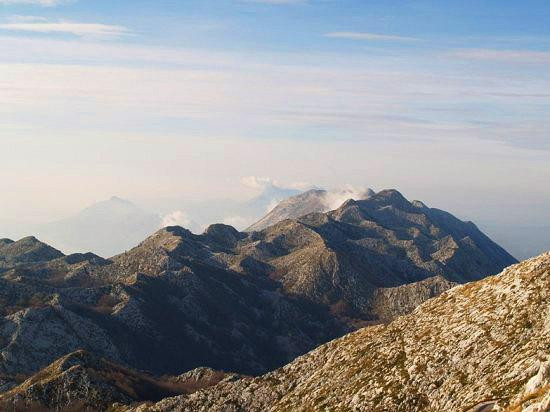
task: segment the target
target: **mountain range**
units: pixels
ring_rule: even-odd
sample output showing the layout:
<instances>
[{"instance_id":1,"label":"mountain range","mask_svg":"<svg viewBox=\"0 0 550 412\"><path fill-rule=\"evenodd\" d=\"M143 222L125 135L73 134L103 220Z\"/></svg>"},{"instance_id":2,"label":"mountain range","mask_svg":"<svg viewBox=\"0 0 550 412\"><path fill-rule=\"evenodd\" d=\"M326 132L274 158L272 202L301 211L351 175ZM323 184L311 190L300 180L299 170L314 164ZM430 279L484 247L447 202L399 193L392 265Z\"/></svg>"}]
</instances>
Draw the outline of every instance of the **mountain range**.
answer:
<instances>
[{"instance_id":1,"label":"mountain range","mask_svg":"<svg viewBox=\"0 0 550 412\"><path fill-rule=\"evenodd\" d=\"M276 204L287 197L299 194L298 190L279 187L273 184L266 184L258 195L246 201L236 201L228 199L209 201L193 201L193 199L164 199L154 202L143 202L146 206L115 196L95 203L68 217L45 223L12 222L0 221L0 232L15 237L33 235L67 253L75 253L87 250L104 257L111 256L129 250L145 238L163 227L173 225L182 225L196 233L202 232L210 223L225 221L243 228L261 217Z\"/></svg>"},{"instance_id":2,"label":"mountain range","mask_svg":"<svg viewBox=\"0 0 550 412\"><path fill-rule=\"evenodd\" d=\"M0 407L7 410L73 410L130 412L161 411L237 411L382 410L418 411L461 410L471 412L508 410L512 411L545 412L550 406L550 320L548 310L550 270L550 252L536 258L511 266L498 275L456 287L421 305L411 314L400 317L388 324L366 327L325 344L279 369L256 378L198 368L177 376L156 377L130 369L82 350L67 354L28 378L0 392Z\"/></svg>"},{"instance_id":3,"label":"mountain range","mask_svg":"<svg viewBox=\"0 0 550 412\"><path fill-rule=\"evenodd\" d=\"M13 222L0 219L0 232L5 236L16 238L33 235L65 253L75 253L83 251L90 251L104 257L110 256L129 250L143 239L163 227L178 225L185 227L195 233L201 233L213 222L222 222L248 232L261 230L285 219L296 219L312 212L327 212L338 208L347 199L363 200L374 193L371 189L356 189L349 187L327 190L316 188L304 192L278 186L269 181L264 182L258 195L247 201L224 199L196 200L192 198L154 199L137 203L115 196L91 205L72 216L48 223ZM516 258L524 259L537 255L550 248L549 228L542 224L521 225L510 220L495 222L481 218L480 227Z\"/></svg>"},{"instance_id":4,"label":"mountain range","mask_svg":"<svg viewBox=\"0 0 550 412\"><path fill-rule=\"evenodd\" d=\"M167 396L186 394L219 383L249 379L281 367L325 343L362 328L376 329L414 311L418 306L456 286L490 276L517 261L485 235L473 223L461 221L450 214L416 201L410 202L394 189L369 194L362 200L349 200L336 209L283 220L259 231L241 232L228 225L214 224L198 235L178 226L163 227L127 252L105 259L92 253L64 254L33 237L0 240L0 386L0 404L53 408L78 407L104 410L110 402L126 405L142 401L156 402ZM74 395L60 396L60 388L75 387ZM84 393L94 394L88 403L80 404Z\"/></svg>"}]
</instances>

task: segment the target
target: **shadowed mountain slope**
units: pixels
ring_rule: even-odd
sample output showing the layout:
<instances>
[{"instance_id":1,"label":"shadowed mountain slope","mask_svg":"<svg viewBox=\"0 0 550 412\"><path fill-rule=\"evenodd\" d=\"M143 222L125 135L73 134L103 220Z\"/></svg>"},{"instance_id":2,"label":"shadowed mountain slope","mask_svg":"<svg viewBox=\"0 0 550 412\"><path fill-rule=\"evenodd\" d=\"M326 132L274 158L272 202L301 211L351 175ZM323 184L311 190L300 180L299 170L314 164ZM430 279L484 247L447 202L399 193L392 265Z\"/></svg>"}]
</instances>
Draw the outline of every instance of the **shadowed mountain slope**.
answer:
<instances>
[{"instance_id":1,"label":"shadowed mountain slope","mask_svg":"<svg viewBox=\"0 0 550 412\"><path fill-rule=\"evenodd\" d=\"M427 207L419 202L410 203L396 190L387 190L360 201L349 200L333 212L309 214L297 220L286 220L257 233L253 233L248 237L252 240L239 249L241 253L269 264L271 268L270 276L278 280L287 292L303 296L313 301L333 306L333 309L354 317L368 320L387 319L393 316L389 307L374 304L385 300L383 296L397 291L386 289L407 286L406 290L413 292L415 282L423 281L422 288L431 282L432 296L453 284L476 280L486 275L496 273L516 260L477 229L473 223L460 221L448 213Z\"/></svg>"},{"instance_id":2,"label":"shadowed mountain slope","mask_svg":"<svg viewBox=\"0 0 550 412\"><path fill-rule=\"evenodd\" d=\"M497 276L457 287L422 305L412 314L401 317L389 324L365 328L324 345L276 371L255 379L224 383L191 395L166 399L151 407L137 407L135 411L301 411L322 410L379 411L493 411L497 410L543 412L550 408L550 315L548 311L550 283L550 252L510 267Z\"/></svg>"}]
</instances>

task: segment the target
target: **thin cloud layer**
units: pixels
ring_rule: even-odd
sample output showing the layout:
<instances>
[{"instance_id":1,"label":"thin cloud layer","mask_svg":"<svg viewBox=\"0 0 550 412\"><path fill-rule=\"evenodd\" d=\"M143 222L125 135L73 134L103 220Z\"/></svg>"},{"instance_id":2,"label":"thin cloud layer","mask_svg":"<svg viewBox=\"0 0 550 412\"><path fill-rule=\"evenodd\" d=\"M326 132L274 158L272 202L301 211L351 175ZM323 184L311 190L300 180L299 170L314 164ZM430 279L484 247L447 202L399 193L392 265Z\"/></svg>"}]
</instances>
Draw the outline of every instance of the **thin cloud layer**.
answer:
<instances>
[{"instance_id":1,"label":"thin cloud layer","mask_svg":"<svg viewBox=\"0 0 550 412\"><path fill-rule=\"evenodd\" d=\"M0 5L36 5L44 7L52 7L64 4L70 3L72 0L0 0Z\"/></svg>"},{"instance_id":2,"label":"thin cloud layer","mask_svg":"<svg viewBox=\"0 0 550 412\"><path fill-rule=\"evenodd\" d=\"M419 39L412 37L401 36L381 34L374 33L360 32L332 32L330 33L326 33L324 37L334 38L354 40L367 41L418 41Z\"/></svg>"},{"instance_id":3,"label":"thin cloud layer","mask_svg":"<svg viewBox=\"0 0 550 412\"><path fill-rule=\"evenodd\" d=\"M81 37L114 37L130 35L131 31L127 28L122 26L94 23L88 23L65 21L50 22L41 18L34 17L27 19L19 19L20 21L13 21L6 23L0 24L0 30L18 32L27 32L49 34L68 34Z\"/></svg>"},{"instance_id":4,"label":"thin cloud layer","mask_svg":"<svg viewBox=\"0 0 550 412\"><path fill-rule=\"evenodd\" d=\"M404 54L401 58L378 56L360 58L349 64L345 55L331 54L299 55L257 55L146 47L125 44L2 37L0 41L0 86L3 91L0 97L5 127L21 125L27 128L40 124L40 128L60 128L77 131L84 122L91 132L106 130L120 132L142 131L212 136L231 132L233 136L321 139L369 140L383 138L389 141L423 141L468 138L492 139L521 147L548 148L548 139L543 139L549 124L542 112L549 97L540 91L549 90L550 78L535 74L545 65L525 66L522 62L514 75L511 65L506 72L496 72L481 62L463 70L462 57L443 55L448 65L425 69L426 57ZM523 109L530 107L530 118L518 115L518 98ZM307 64L309 59L315 59L315 70Z\"/></svg>"},{"instance_id":5,"label":"thin cloud layer","mask_svg":"<svg viewBox=\"0 0 550 412\"><path fill-rule=\"evenodd\" d=\"M305 3L308 1L306 0L242 0L240 1L251 3L261 3L265 4L282 5Z\"/></svg>"},{"instance_id":6,"label":"thin cloud layer","mask_svg":"<svg viewBox=\"0 0 550 412\"><path fill-rule=\"evenodd\" d=\"M518 63L536 64L545 63L550 63L550 52L527 50L506 50L484 49L463 49L450 52L451 56L464 59L492 61L502 61Z\"/></svg>"}]
</instances>

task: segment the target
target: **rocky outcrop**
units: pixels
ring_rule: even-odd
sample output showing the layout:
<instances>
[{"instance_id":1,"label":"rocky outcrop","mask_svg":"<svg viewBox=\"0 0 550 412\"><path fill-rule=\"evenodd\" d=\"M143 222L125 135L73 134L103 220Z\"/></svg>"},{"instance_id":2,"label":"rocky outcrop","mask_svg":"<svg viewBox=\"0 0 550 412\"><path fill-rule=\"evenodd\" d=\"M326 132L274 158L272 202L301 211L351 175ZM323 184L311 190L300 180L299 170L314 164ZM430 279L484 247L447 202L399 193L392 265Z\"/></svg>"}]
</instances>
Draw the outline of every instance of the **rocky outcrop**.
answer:
<instances>
[{"instance_id":1,"label":"rocky outcrop","mask_svg":"<svg viewBox=\"0 0 550 412\"><path fill-rule=\"evenodd\" d=\"M180 394L190 394L197 390L216 384L225 379L235 379L235 375L228 375L222 372L203 369L189 372L182 376L157 378L125 368L110 361L81 350L64 356L20 384L0 395L0 408L4 410L27 411L31 410L82 411L103 411L112 408L114 404L127 404L146 401L157 401L164 398Z\"/></svg>"},{"instance_id":2,"label":"rocky outcrop","mask_svg":"<svg viewBox=\"0 0 550 412\"><path fill-rule=\"evenodd\" d=\"M434 276L424 280L391 288L380 288L376 290L373 296L373 306L377 308L380 318L387 323L397 316L404 315L411 312L422 303L441 294L451 288L458 284L450 281L440 276Z\"/></svg>"},{"instance_id":3,"label":"rocky outcrop","mask_svg":"<svg viewBox=\"0 0 550 412\"><path fill-rule=\"evenodd\" d=\"M499 275L457 287L423 304L411 314L398 318L389 324L365 328L324 345L278 370L258 378L221 383L211 388L190 395L166 399L154 405L131 408L136 411L305 411L313 410L398 411L547 411L550 404L550 323L549 300L550 280L550 252L508 268Z\"/></svg>"}]
</instances>

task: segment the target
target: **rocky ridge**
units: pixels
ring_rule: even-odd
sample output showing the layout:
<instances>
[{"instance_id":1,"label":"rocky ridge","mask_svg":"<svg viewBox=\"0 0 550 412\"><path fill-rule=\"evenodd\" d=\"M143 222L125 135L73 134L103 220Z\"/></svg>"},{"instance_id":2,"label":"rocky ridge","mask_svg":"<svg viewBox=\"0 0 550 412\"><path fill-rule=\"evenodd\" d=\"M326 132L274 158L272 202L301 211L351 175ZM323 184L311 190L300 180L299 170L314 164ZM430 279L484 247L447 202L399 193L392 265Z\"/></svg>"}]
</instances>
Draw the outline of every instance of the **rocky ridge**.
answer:
<instances>
[{"instance_id":1,"label":"rocky ridge","mask_svg":"<svg viewBox=\"0 0 550 412\"><path fill-rule=\"evenodd\" d=\"M257 378L224 383L190 395L166 399L156 404L129 408L134 411L307 411L311 410L388 411L517 411L542 412L550 409L550 318L549 305L550 275L550 252L505 269L501 274L479 281L456 287L421 305L411 314L398 318L389 324L365 328L324 345L278 370Z\"/></svg>"},{"instance_id":2,"label":"rocky ridge","mask_svg":"<svg viewBox=\"0 0 550 412\"><path fill-rule=\"evenodd\" d=\"M449 214L406 199L395 190L386 190L360 201L348 201L336 210L283 221L260 232L242 233L227 225L212 225L200 236L180 227L170 227L160 230L126 253L107 259L91 254L63 255L59 252L34 255L39 258L15 261L33 247L13 248L11 241L2 241L0 252L0 371L9 382L18 374L29 376L69 353L81 349L131 368L148 371L156 375L177 375L200 366L257 376L281 366L321 344L365 325L389 321L455 285L496 273L515 260L470 223L460 221Z\"/></svg>"}]
</instances>

